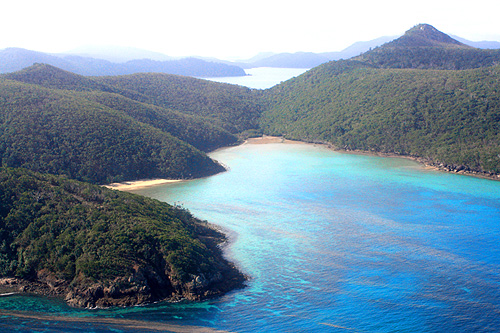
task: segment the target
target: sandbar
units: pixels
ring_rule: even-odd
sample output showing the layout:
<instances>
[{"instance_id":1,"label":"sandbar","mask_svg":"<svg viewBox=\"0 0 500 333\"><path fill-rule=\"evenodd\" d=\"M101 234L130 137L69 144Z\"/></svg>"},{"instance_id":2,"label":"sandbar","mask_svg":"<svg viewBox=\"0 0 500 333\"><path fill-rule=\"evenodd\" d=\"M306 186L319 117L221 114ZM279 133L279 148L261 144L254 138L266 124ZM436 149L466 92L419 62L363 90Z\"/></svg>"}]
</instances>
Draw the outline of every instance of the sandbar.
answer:
<instances>
[{"instance_id":1,"label":"sandbar","mask_svg":"<svg viewBox=\"0 0 500 333\"><path fill-rule=\"evenodd\" d=\"M147 179L148 180L125 181L127 182L114 183L102 186L112 189L123 191L131 191L147 187L177 182L184 181L180 179Z\"/></svg>"}]
</instances>

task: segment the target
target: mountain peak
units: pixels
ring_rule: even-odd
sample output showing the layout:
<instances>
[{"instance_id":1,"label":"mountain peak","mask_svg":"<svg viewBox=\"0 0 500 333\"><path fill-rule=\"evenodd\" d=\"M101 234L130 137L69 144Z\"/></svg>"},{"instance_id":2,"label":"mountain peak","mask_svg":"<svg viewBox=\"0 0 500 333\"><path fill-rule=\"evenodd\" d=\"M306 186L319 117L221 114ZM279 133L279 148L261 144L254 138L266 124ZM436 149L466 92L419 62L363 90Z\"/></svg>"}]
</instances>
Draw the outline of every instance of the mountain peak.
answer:
<instances>
[{"instance_id":1,"label":"mountain peak","mask_svg":"<svg viewBox=\"0 0 500 333\"><path fill-rule=\"evenodd\" d=\"M401 37L385 45L388 47L442 47L451 48L449 47L458 48L470 48L470 47L452 38L446 34L440 31L431 25L427 24L418 24L409 30Z\"/></svg>"}]
</instances>

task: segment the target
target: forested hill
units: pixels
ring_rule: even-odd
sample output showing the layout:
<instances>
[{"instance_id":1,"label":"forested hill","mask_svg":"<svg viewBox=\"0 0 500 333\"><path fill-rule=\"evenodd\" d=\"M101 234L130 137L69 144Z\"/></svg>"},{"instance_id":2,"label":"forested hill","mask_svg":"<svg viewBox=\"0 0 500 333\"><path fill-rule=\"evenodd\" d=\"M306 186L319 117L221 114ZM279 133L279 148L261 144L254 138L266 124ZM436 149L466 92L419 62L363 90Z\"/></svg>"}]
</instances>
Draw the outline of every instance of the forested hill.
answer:
<instances>
[{"instance_id":1,"label":"forested hill","mask_svg":"<svg viewBox=\"0 0 500 333\"><path fill-rule=\"evenodd\" d=\"M324 64L294 79L273 88L268 92L272 107L263 113L261 124L264 133L315 142L327 142L344 149L382 152L419 157L431 163L454 169L476 171L482 173L500 173L500 70L500 66L460 71L375 68L371 65L349 60Z\"/></svg>"},{"instance_id":2,"label":"forested hill","mask_svg":"<svg viewBox=\"0 0 500 333\"><path fill-rule=\"evenodd\" d=\"M0 275L18 279L16 285L22 287L24 291L63 296L70 305L83 307L136 305L165 299L176 300L183 298L194 300L222 293L241 285L245 277L225 260L218 245L226 238L203 222L192 217L189 212L158 201L52 175L45 175L21 169L0 168Z\"/></svg>"},{"instance_id":3,"label":"forested hill","mask_svg":"<svg viewBox=\"0 0 500 333\"><path fill-rule=\"evenodd\" d=\"M138 97L131 97L144 102L167 108L171 108L196 117L201 117L216 126L222 127L234 134L258 127L258 120L263 107L261 101L262 92L237 85L215 83L205 80L199 80L187 77L162 74L135 74L124 76L98 77L96 81L123 90L124 94L133 92Z\"/></svg>"},{"instance_id":4,"label":"forested hill","mask_svg":"<svg viewBox=\"0 0 500 333\"><path fill-rule=\"evenodd\" d=\"M256 102L251 99L253 92L249 89L184 77L179 78L172 75L143 74L139 77L152 77L159 87L168 86L176 92L172 94L178 102L169 104L170 108L163 107L156 94L140 90L138 85L130 84L126 87L103 82L91 77L84 77L47 65L37 64L27 69L0 77L0 157L2 166L23 167L42 172L66 175L71 178L100 183L146 178L184 178L201 177L219 172L224 169L199 150L207 151L236 143L237 138L222 127L236 131L254 126L258 123L255 118L242 121L250 112L248 107ZM186 112L182 96L190 102L190 112ZM188 87L203 85L206 90L198 92ZM127 80L126 76L118 79Z\"/></svg>"},{"instance_id":5,"label":"forested hill","mask_svg":"<svg viewBox=\"0 0 500 333\"><path fill-rule=\"evenodd\" d=\"M408 30L402 37L350 60L330 62L319 66L295 78L269 89L266 93L270 106L263 114L261 120L262 131L267 134L278 135L300 140L329 143L340 149L370 151L417 157L429 164L448 170L460 170L487 175L500 174L500 66L496 65L500 58L500 50L481 50L462 44L431 26L423 24Z\"/></svg>"},{"instance_id":6,"label":"forested hill","mask_svg":"<svg viewBox=\"0 0 500 333\"><path fill-rule=\"evenodd\" d=\"M474 48L458 41L439 31L435 28L427 24L420 24L407 31L403 36L391 42L385 44L361 55L352 59L373 65L377 67L390 68L444 69L458 70L492 66L500 62L500 50L487 50Z\"/></svg>"}]
</instances>

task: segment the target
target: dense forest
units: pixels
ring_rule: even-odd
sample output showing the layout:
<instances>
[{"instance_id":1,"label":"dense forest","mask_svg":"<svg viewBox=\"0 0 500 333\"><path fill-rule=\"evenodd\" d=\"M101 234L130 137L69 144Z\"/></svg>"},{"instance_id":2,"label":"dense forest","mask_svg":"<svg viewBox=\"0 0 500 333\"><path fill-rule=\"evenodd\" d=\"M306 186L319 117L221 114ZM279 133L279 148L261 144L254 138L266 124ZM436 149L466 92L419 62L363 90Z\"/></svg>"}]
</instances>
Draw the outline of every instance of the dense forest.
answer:
<instances>
[{"instance_id":1,"label":"dense forest","mask_svg":"<svg viewBox=\"0 0 500 333\"><path fill-rule=\"evenodd\" d=\"M11 167L22 167L41 172L66 175L71 178L97 183L104 183L145 178L190 178L207 176L224 170L220 165L209 158L203 153L224 146L235 144L238 138L227 130L236 133L257 126L256 103L251 97L255 94L250 89L189 78L163 74L147 74L120 78L129 85L121 84L120 80L114 85L89 77L83 77L48 65L36 64L20 72L5 75L0 78L0 107L3 111L0 115L0 165ZM159 98L157 93L139 88L147 80L156 83L159 89L177 91L169 103ZM197 95L196 87L204 87Z\"/></svg>"},{"instance_id":2,"label":"dense forest","mask_svg":"<svg viewBox=\"0 0 500 333\"><path fill-rule=\"evenodd\" d=\"M30 290L52 294L62 294L70 304L84 307L139 304L167 298L181 298L195 299L223 292L242 284L244 277L223 258L221 251L217 245L225 239L221 233L211 228L204 222L195 219L188 211L137 195L109 190L103 187L80 182L57 176L37 173L21 169L0 168L0 276L9 276L35 282L24 287Z\"/></svg>"},{"instance_id":3,"label":"dense forest","mask_svg":"<svg viewBox=\"0 0 500 333\"><path fill-rule=\"evenodd\" d=\"M464 170L488 175L500 173L500 83L499 79L500 69L493 60L483 63L477 58L485 59L493 51L475 49L465 46L427 25L420 25L411 29L403 37L350 60L330 62L317 67L300 76L272 88L266 92L270 107L264 111L261 120L261 129L265 134L279 135L300 140L329 143L340 149L381 152L418 157L425 162L451 170ZM477 69L459 70L447 70L456 59L445 56L449 53L462 55L461 61ZM424 55L441 54L445 55L429 67L432 58ZM403 64L392 59L393 55L408 62Z\"/></svg>"},{"instance_id":4,"label":"dense forest","mask_svg":"<svg viewBox=\"0 0 500 333\"><path fill-rule=\"evenodd\" d=\"M132 97L143 102L166 108L171 108L189 115L200 117L216 126L221 127L234 134L258 127L258 119L263 107L261 101L262 92L237 85L223 84L215 84L209 81L192 79L187 77L162 74L136 74L132 75L95 78L97 82L113 86L123 90L124 94L134 92L136 97Z\"/></svg>"},{"instance_id":5,"label":"dense forest","mask_svg":"<svg viewBox=\"0 0 500 333\"><path fill-rule=\"evenodd\" d=\"M493 67L463 71L388 69L373 68L357 62L347 61L327 64L311 71L301 77L272 89L273 107L262 116L262 129L265 133L314 142L328 142L339 148L353 150L373 151L421 157L427 160L459 166L473 170L496 173L500 173L500 87L499 83L500 67Z\"/></svg>"},{"instance_id":6,"label":"dense forest","mask_svg":"<svg viewBox=\"0 0 500 333\"><path fill-rule=\"evenodd\" d=\"M406 68L459 70L493 66L500 62L500 49L489 49L485 50L471 47L460 42L439 31L430 25L424 24L415 26L399 38L353 58L353 60L357 60L382 68Z\"/></svg>"}]
</instances>

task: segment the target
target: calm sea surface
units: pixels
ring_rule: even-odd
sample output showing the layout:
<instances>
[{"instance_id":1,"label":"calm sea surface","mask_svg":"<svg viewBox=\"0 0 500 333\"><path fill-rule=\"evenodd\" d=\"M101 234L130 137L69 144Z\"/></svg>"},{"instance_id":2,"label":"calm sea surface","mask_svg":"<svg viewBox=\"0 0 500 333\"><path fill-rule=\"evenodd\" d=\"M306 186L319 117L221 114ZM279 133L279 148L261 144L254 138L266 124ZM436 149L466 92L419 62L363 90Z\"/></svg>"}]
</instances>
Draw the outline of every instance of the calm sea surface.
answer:
<instances>
[{"instance_id":1,"label":"calm sea surface","mask_svg":"<svg viewBox=\"0 0 500 333\"><path fill-rule=\"evenodd\" d=\"M194 331L199 327L236 332L491 332L500 331L500 182L427 170L410 160L336 153L321 147L293 144L270 144L266 145L245 145L221 150L211 155L231 170L209 178L148 188L137 192L160 200L183 205L199 217L229 230L232 240L226 255L251 277L246 288L235 291L221 298L201 303L154 304L150 306L107 310L78 310L67 307L61 300L38 297L0 296L0 331L125 332L153 329L180 332L184 329Z\"/></svg>"},{"instance_id":2,"label":"calm sea surface","mask_svg":"<svg viewBox=\"0 0 500 333\"><path fill-rule=\"evenodd\" d=\"M287 68L257 67L259 68L244 69L248 76L230 77L225 77L205 78L205 79L217 82L235 84L257 89L266 89L287 80L297 76L308 70L309 69Z\"/></svg>"}]
</instances>

